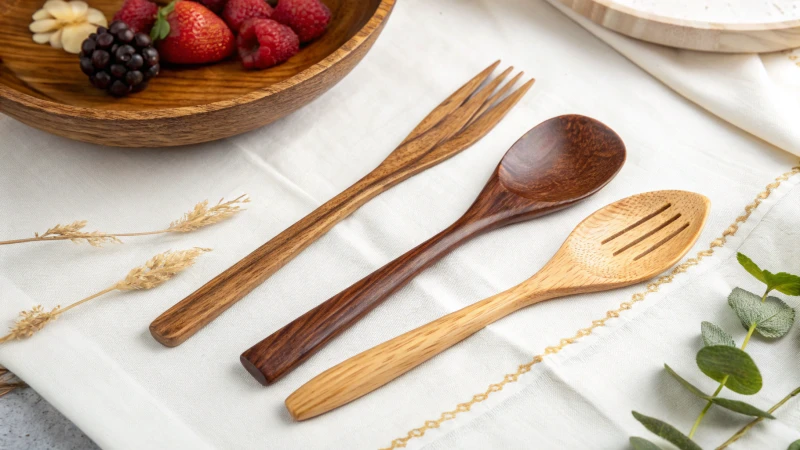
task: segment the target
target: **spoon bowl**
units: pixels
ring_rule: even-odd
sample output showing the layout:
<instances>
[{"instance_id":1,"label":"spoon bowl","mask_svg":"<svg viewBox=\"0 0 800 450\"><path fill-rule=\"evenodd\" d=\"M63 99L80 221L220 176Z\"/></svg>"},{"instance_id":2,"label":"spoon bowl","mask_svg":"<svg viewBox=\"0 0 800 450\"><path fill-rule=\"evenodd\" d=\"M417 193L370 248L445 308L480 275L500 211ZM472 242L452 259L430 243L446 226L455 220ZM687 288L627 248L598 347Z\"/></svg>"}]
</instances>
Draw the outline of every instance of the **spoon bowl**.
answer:
<instances>
[{"instance_id":1,"label":"spoon bowl","mask_svg":"<svg viewBox=\"0 0 800 450\"><path fill-rule=\"evenodd\" d=\"M262 384L267 385L279 379L324 346L327 342L357 321L420 272L469 239L487 231L509 224L535 218L570 206L598 191L612 179L624 164L626 153L624 143L614 131L596 120L581 115L566 115L554 118L537 125L514 144L504 157L475 201L465 214L448 228L304 314L244 352L240 358L244 367Z\"/></svg>"},{"instance_id":2,"label":"spoon bowl","mask_svg":"<svg viewBox=\"0 0 800 450\"><path fill-rule=\"evenodd\" d=\"M500 162L497 175L500 182L506 189L520 196L539 201L558 202L579 200L592 194L607 184L624 163L626 153L622 140L613 130L595 119L578 115L565 115L550 119L536 126L520 138L509 150Z\"/></svg>"},{"instance_id":3,"label":"spoon bowl","mask_svg":"<svg viewBox=\"0 0 800 450\"><path fill-rule=\"evenodd\" d=\"M582 275L571 280L576 290L590 284L595 288L607 288L630 284L651 278L676 263L684 254L688 243L694 242L703 228L710 203L707 198L701 195L684 191L655 191L634 196L609 205L584 220L569 237L559 253L580 267Z\"/></svg>"}]
</instances>

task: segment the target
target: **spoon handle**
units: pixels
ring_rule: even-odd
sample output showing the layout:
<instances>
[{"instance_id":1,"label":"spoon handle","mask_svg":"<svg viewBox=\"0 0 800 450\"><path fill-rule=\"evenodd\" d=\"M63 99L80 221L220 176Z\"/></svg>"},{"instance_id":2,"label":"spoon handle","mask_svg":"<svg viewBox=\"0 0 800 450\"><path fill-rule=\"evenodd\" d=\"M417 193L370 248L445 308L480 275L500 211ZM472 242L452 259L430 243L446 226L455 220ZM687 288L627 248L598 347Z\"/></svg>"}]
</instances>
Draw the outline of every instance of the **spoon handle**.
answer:
<instances>
[{"instance_id":1,"label":"spoon handle","mask_svg":"<svg viewBox=\"0 0 800 450\"><path fill-rule=\"evenodd\" d=\"M432 264L467 239L487 229L487 221L477 222L463 217L435 236L369 275L333 297L307 312L244 352L240 359L245 368L260 382L265 385L270 384L292 370L321 348L334 337L348 328L421 271Z\"/></svg>"},{"instance_id":2,"label":"spoon handle","mask_svg":"<svg viewBox=\"0 0 800 450\"><path fill-rule=\"evenodd\" d=\"M289 396L286 401L286 407L296 420L304 420L332 410L373 391L475 333L495 321L533 302L550 298L550 290L533 288L529 281L452 313L354 356L315 377Z\"/></svg>"}]
</instances>

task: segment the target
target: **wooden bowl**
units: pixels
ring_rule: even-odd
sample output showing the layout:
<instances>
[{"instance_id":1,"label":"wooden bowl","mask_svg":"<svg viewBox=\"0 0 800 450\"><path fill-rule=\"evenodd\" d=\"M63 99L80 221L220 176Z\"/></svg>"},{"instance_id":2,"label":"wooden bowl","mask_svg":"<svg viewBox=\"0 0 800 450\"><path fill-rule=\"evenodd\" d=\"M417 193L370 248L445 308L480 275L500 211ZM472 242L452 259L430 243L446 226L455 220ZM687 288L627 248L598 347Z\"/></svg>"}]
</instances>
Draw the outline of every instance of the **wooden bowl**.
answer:
<instances>
[{"instance_id":1,"label":"wooden bowl","mask_svg":"<svg viewBox=\"0 0 800 450\"><path fill-rule=\"evenodd\" d=\"M283 64L266 70L248 72L234 59L205 66L166 66L146 90L118 100L92 86L79 68L77 56L49 46L34 43L28 28L33 13L43 5L44 0L0 0L0 111L26 124L55 134L82 141L106 145L128 147L174 146L204 142L236 135L270 123L296 110L326 91L351 71L365 55L380 33L394 5L394 0L323 0L334 15L324 36L302 47L299 53ZM87 0L90 6L102 10L110 21L123 0Z\"/></svg>"}]
</instances>

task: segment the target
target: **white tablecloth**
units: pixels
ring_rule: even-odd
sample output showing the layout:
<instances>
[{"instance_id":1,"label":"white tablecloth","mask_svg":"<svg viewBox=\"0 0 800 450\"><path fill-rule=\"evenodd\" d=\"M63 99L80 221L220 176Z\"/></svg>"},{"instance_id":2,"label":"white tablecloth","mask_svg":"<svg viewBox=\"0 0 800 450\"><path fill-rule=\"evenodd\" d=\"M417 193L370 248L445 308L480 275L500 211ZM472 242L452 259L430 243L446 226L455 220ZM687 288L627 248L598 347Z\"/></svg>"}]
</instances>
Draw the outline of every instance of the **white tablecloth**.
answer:
<instances>
[{"instance_id":1,"label":"white tablecloth","mask_svg":"<svg viewBox=\"0 0 800 450\"><path fill-rule=\"evenodd\" d=\"M200 199L252 195L250 208L230 221L192 234L134 238L99 249L67 243L21 244L0 249L0 311L5 321L35 304L67 304L106 286L157 252L194 246L214 248L197 265L156 290L112 295L75 309L31 339L0 346L0 362L16 373L104 448L376 448L465 401L544 349L615 308L643 286L540 304L499 322L374 393L333 412L302 423L292 422L282 403L293 390L331 365L385 340L522 281L539 269L585 215L620 197L655 189L683 189L701 192L714 202L710 219L695 251L717 237L764 185L796 163L796 157L764 140L793 151L794 129L759 138L711 114L661 83L544 1L434 1L408 0L399 2L382 36L361 64L335 88L285 120L238 137L182 149L121 150L83 144L45 134L4 117L0 118L0 238L20 237L62 222L86 218L94 228L111 232L160 228ZM663 361L690 375L700 319L736 326L723 298L734 283L748 283L729 258L741 244L757 261L772 257L776 269L798 260L800 237L796 232L799 177L793 177L772 194L723 250L596 334L538 365L513 385L408 446L495 448L621 448L630 434L647 435L630 414L631 409L673 420L685 428L700 406L661 374ZM261 386L240 367L238 355L258 340L450 224L468 207L507 148L525 131L545 119L564 113L583 113L605 122L623 136L629 151L627 165L606 189L575 208L478 237L435 265L296 370L268 389ZM154 317L376 166L420 119L456 87L497 57L539 79L533 90L492 133L466 152L401 184L367 204L208 327L178 348L166 349L152 340L146 328ZM769 379L758 405L767 407L784 394L798 363L787 357L797 338L788 338L777 347L755 342L751 346ZM788 405L780 420L748 442L797 439L798 406ZM720 442L735 429L714 430L730 416L714 413L698 437L703 446Z\"/></svg>"}]
</instances>

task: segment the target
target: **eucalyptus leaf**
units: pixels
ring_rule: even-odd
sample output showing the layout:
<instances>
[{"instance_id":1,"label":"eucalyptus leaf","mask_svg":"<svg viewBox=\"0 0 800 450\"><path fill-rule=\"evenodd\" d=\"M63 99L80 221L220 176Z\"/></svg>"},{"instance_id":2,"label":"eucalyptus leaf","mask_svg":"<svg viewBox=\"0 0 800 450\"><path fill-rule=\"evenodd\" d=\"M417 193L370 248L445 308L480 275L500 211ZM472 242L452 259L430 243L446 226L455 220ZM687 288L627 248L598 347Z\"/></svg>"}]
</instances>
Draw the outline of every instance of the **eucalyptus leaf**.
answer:
<instances>
[{"instance_id":1,"label":"eucalyptus leaf","mask_svg":"<svg viewBox=\"0 0 800 450\"><path fill-rule=\"evenodd\" d=\"M667 372L680 383L689 391L698 397L707 400L711 397L705 394L699 389L676 373L673 369L666 364L664 364L664 367Z\"/></svg>"},{"instance_id":2,"label":"eucalyptus leaf","mask_svg":"<svg viewBox=\"0 0 800 450\"><path fill-rule=\"evenodd\" d=\"M734 392L746 395L752 395L760 391L762 384L762 378L759 370L750 356L739 348L720 345L702 348L697 354L696 361L698 366L703 373L715 380L721 382L727 378L724 385Z\"/></svg>"},{"instance_id":3,"label":"eucalyptus leaf","mask_svg":"<svg viewBox=\"0 0 800 450\"><path fill-rule=\"evenodd\" d=\"M631 445L634 450L661 450L657 445L646 439L639 437L631 437L629 440Z\"/></svg>"},{"instance_id":4,"label":"eucalyptus leaf","mask_svg":"<svg viewBox=\"0 0 800 450\"><path fill-rule=\"evenodd\" d=\"M763 303L760 296L737 287L729 294L729 304L736 313L745 329L749 329L752 324L756 324L756 332L767 338L776 338L784 336L792 327L795 317L795 310L776 297L767 297Z\"/></svg>"},{"instance_id":5,"label":"eucalyptus leaf","mask_svg":"<svg viewBox=\"0 0 800 450\"><path fill-rule=\"evenodd\" d=\"M738 252L737 257L738 262L752 275L760 281L767 285L767 291L776 290L787 295L797 296L800 295L800 276L782 272L775 274L761 268L747 256Z\"/></svg>"},{"instance_id":6,"label":"eucalyptus leaf","mask_svg":"<svg viewBox=\"0 0 800 450\"><path fill-rule=\"evenodd\" d=\"M771 419L776 418L769 413L749 404L745 402L717 397L711 400L713 403L721 407L744 415L756 417L761 417Z\"/></svg>"},{"instance_id":7,"label":"eucalyptus leaf","mask_svg":"<svg viewBox=\"0 0 800 450\"><path fill-rule=\"evenodd\" d=\"M800 450L800 440L796 440L798 441L795 441L791 444L790 445L787 450Z\"/></svg>"},{"instance_id":8,"label":"eucalyptus leaf","mask_svg":"<svg viewBox=\"0 0 800 450\"><path fill-rule=\"evenodd\" d=\"M767 281L763 273L762 269L754 262L750 258L745 255L741 253L737 253L737 260L745 269L748 272L760 281L767 284Z\"/></svg>"},{"instance_id":9,"label":"eucalyptus leaf","mask_svg":"<svg viewBox=\"0 0 800 450\"><path fill-rule=\"evenodd\" d=\"M633 416L648 430L657 435L670 442L682 450L702 450L700 446L694 442L688 437L669 424L658 419L643 415L635 411L632 411Z\"/></svg>"},{"instance_id":10,"label":"eucalyptus leaf","mask_svg":"<svg viewBox=\"0 0 800 450\"><path fill-rule=\"evenodd\" d=\"M736 346L734 341L730 334L729 334L721 328L707 321L703 321L701 324L701 329L703 341L705 346L724 345L734 347Z\"/></svg>"},{"instance_id":11,"label":"eucalyptus leaf","mask_svg":"<svg viewBox=\"0 0 800 450\"><path fill-rule=\"evenodd\" d=\"M793 325L795 318L795 310L780 299L769 296L762 305L763 320L761 320L757 323L756 332L767 338L778 338L787 334Z\"/></svg>"},{"instance_id":12,"label":"eucalyptus leaf","mask_svg":"<svg viewBox=\"0 0 800 450\"><path fill-rule=\"evenodd\" d=\"M761 303L761 297L758 295L740 288L736 286L729 295L728 300L729 305L737 315L745 329L748 329L752 323L757 321L760 315L759 311Z\"/></svg>"},{"instance_id":13,"label":"eucalyptus leaf","mask_svg":"<svg viewBox=\"0 0 800 450\"><path fill-rule=\"evenodd\" d=\"M784 272L773 274L765 270L764 275L767 281L768 289L773 290L773 289L788 295L796 296L800 295L800 276L794 275Z\"/></svg>"}]
</instances>

